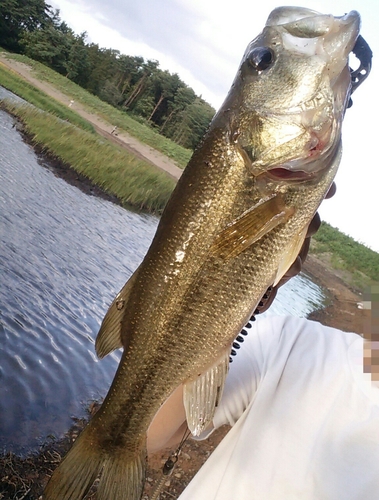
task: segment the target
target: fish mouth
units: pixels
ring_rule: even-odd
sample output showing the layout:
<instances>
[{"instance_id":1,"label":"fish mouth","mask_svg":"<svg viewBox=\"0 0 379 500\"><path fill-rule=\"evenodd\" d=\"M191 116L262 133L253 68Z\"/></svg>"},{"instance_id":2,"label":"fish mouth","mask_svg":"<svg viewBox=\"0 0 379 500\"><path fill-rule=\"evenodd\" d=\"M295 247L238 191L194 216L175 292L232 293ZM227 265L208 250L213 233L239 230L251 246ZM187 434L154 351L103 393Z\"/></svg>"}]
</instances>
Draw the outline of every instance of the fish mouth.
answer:
<instances>
[{"instance_id":1,"label":"fish mouth","mask_svg":"<svg viewBox=\"0 0 379 500\"><path fill-rule=\"evenodd\" d=\"M294 54L305 55L323 61L323 71L320 75L319 89L308 101L299 102L292 107L292 116L297 115L300 129L306 131L309 139L303 146L303 151L301 155L287 161L285 163L269 169L269 176L279 180L297 181L309 179L324 169L327 158L332 159L339 143L343 118L353 89L352 80L352 74L349 69L349 56L356 48L360 27L360 16L358 12L352 11L340 17L325 15L310 9L294 7L279 7L272 12L267 21L266 26L275 26L280 30L283 48Z\"/></svg>"},{"instance_id":2,"label":"fish mouth","mask_svg":"<svg viewBox=\"0 0 379 500\"><path fill-rule=\"evenodd\" d=\"M309 55L316 55L325 59L329 63L331 73L330 78L339 75L346 64L346 59L352 51L359 35L361 21L358 11L352 11L342 16L325 15L311 9L295 7L280 7L271 12L265 26L281 26L283 33L283 42L285 49Z\"/></svg>"},{"instance_id":3,"label":"fish mouth","mask_svg":"<svg viewBox=\"0 0 379 500\"><path fill-rule=\"evenodd\" d=\"M345 111L348 98L352 90L352 79L348 63L349 55L355 51L360 30L361 21L359 13L354 10L342 16L325 15L309 9L294 7L279 7L272 12L267 21L267 25L277 25L282 33L282 42L285 49L295 54L303 54L316 57L324 61L325 68L322 76L328 80L335 99L335 113L340 118Z\"/></svg>"},{"instance_id":4,"label":"fish mouth","mask_svg":"<svg viewBox=\"0 0 379 500\"><path fill-rule=\"evenodd\" d=\"M272 179L278 181L289 181L287 182L295 181L293 182L300 181L307 181L314 177L316 173L309 172L302 170L292 170L282 167L276 167L268 171L268 176Z\"/></svg>"},{"instance_id":5,"label":"fish mouth","mask_svg":"<svg viewBox=\"0 0 379 500\"><path fill-rule=\"evenodd\" d=\"M302 181L312 178L334 165L340 150L342 124L345 112L351 101L350 95L367 76L371 65L372 54L367 44L359 34L360 26L360 15L354 10L340 17L321 14L313 10L295 7L280 7L271 12L261 36L251 42L246 50L237 79L238 84L246 84L246 115L250 124L250 112L255 121L253 129L259 138L254 142L249 128L231 123L230 128L234 132L233 141L237 138L238 145L251 173L256 176L266 173L277 180ZM272 56L267 67L256 69L252 57L260 49ZM349 69L349 55L355 53L361 64L356 71ZM228 105L228 109L234 110L233 96Z\"/></svg>"}]
</instances>

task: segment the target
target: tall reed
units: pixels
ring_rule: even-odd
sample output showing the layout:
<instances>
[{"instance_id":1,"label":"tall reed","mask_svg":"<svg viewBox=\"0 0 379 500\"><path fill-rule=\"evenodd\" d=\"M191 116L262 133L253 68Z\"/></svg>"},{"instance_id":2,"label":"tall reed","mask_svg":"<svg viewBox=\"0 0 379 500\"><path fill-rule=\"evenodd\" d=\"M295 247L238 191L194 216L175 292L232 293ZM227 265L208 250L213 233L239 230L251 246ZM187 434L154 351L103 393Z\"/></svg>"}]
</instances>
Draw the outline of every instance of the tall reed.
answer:
<instances>
[{"instance_id":1,"label":"tall reed","mask_svg":"<svg viewBox=\"0 0 379 500\"><path fill-rule=\"evenodd\" d=\"M99 137L77 127L50 114L27 105L22 106L5 103L7 110L19 117L24 124L25 130L34 144L38 144L45 151L67 164L102 188L106 192L117 197L123 205L131 205L158 213L162 211L175 185L174 181L165 173L135 157L126 151Z\"/></svg>"}]
</instances>

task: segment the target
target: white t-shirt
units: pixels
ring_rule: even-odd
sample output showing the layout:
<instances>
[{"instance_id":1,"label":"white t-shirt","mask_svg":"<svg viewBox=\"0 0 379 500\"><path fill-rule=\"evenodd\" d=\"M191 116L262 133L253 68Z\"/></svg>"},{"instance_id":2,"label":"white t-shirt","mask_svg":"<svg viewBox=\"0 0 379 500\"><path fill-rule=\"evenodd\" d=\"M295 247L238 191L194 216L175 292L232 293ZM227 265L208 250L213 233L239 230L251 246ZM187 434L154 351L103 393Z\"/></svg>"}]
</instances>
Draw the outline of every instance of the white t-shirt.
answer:
<instances>
[{"instance_id":1,"label":"white t-shirt","mask_svg":"<svg viewBox=\"0 0 379 500\"><path fill-rule=\"evenodd\" d=\"M234 426L182 494L179 500L379 500L379 387L372 383L369 374L363 374L363 340L358 335L324 327L318 323L297 318L273 317L261 317L254 325L230 367L222 400L214 418L215 428L227 423Z\"/></svg>"}]
</instances>

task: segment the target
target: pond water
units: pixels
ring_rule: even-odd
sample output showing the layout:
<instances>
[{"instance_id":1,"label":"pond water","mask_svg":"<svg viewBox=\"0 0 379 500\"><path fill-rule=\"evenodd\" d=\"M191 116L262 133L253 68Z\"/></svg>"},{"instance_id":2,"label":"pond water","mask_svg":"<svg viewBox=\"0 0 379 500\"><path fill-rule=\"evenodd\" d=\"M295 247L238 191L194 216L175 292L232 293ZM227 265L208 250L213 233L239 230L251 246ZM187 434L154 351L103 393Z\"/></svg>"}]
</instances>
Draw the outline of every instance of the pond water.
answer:
<instances>
[{"instance_id":1,"label":"pond water","mask_svg":"<svg viewBox=\"0 0 379 500\"><path fill-rule=\"evenodd\" d=\"M48 436L61 436L71 425L73 417L82 417L90 401L105 396L118 364L119 353L115 353L98 362L94 349L94 341L101 321L112 299L141 261L154 234L158 221L155 217L126 210L110 202L85 194L54 175L23 140L14 126L13 118L0 110L0 231L1 235L0 268L0 453L10 451L21 455L38 449ZM305 276L301 275L282 288L269 314L286 314L305 316L324 302L323 292Z\"/></svg>"}]
</instances>

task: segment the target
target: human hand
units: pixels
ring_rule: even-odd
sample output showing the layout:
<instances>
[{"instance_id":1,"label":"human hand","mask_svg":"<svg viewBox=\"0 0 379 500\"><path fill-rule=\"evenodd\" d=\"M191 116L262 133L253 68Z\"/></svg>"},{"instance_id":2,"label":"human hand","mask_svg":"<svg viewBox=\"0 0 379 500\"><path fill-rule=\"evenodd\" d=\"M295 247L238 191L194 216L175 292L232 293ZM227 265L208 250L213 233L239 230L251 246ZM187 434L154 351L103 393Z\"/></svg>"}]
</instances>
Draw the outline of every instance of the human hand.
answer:
<instances>
[{"instance_id":1,"label":"human hand","mask_svg":"<svg viewBox=\"0 0 379 500\"><path fill-rule=\"evenodd\" d=\"M308 227L306 237L299 253L294 262L281 279L276 286L269 287L263 296L254 313L255 314L260 314L266 311L271 305L277 293L278 289L286 283L293 277L299 274L301 270L309 251L311 238L318 230L321 224L321 220L317 211ZM325 198L326 199L333 197L336 192L336 184L333 182Z\"/></svg>"}]
</instances>

